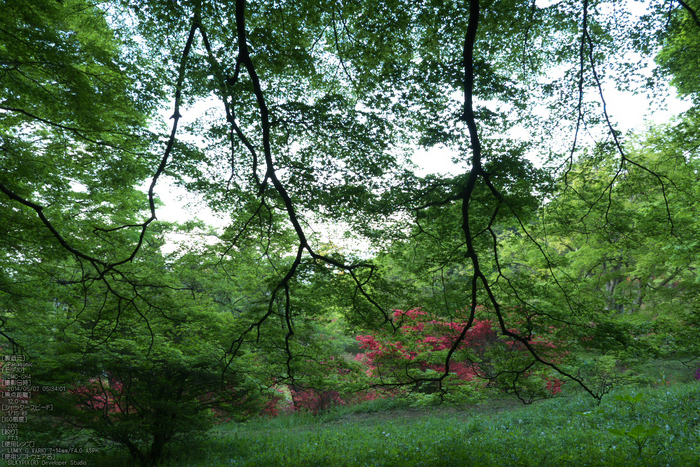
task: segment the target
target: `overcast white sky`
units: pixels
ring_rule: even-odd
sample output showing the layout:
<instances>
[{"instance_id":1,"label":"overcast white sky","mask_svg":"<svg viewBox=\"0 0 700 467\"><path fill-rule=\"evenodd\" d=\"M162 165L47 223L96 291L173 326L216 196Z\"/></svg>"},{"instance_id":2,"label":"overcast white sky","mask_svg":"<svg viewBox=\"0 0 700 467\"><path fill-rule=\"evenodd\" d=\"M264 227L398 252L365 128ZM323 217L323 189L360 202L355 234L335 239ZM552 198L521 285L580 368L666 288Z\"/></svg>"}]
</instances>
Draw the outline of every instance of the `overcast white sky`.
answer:
<instances>
[{"instance_id":1,"label":"overcast white sky","mask_svg":"<svg viewBox=\"0 0 700 467\"><path fill-rule=\"evenodd\" d=\"M675 90L671 89L671 94L667 102L667 108L663 110L658 109L656 105L650 103L649 99L641 94L636 95L629 92L623 92L614 89L606 90L604 94L607 106L607 111L614 125L625 134L631 130L641 131L651 124L659 124L667 122L674 116L690 108L690 103L679 100L676 96ZM454 152L439 148L434 148L429 150L418 149L412 159L415 164L419 166L418 174L423 175L431 173L448 174L458 174L465 170L452 162Z\"/></svg>"}]
</instances>

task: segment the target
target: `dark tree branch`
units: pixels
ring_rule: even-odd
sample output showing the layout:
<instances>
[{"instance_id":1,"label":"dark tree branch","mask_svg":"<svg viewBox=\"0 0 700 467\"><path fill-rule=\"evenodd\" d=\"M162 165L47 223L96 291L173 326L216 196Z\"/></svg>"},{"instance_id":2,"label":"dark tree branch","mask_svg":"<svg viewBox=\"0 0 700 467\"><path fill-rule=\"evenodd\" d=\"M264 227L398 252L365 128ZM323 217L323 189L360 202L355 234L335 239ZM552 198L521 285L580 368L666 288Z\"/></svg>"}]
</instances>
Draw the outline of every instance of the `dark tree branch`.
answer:
<instances>
[{"instance_id":1,"label":"dark tree branch","mask_svg":"<svg viewBox=\"0 0 700 467\"><path fill-rule=\"evenodd\" d=\"M474 245L475 238L470 223L470 204L478 179L482 178L499 205L503 202L503 198L490 181L482 166L482 151L473 106L474 62L473 56L477 30L480 17L480 5L478 0L469 0L469 22L465 38L463 57L465 70L464 79L464 112L462 118L466 123L469 131L472 151L472 166L464 192L462 210L462 229L466 239L467 247L467 257L471 259L473 271L472 284L472 301L470 307L470 316L459 337L451 347L445 361L445 373L438 379L442 380L448 376L451 357L465 337L473 323L478 303L477 291L480 283L487 295L489 303L493 307L498 321L501 334L512 338L522 344L537 363L550 367L562 375L576 382L594 398L599 400L602 396L593 392L581 379L567 372L557 365L542 358L529 341L529 336L522 336L508 329L501 309L501 305L494 293L488 279L481 269L479 257Z\"/></svg>"},{"instance_id":2,"label":"dark tree branch","mask_svg":"<svg viewBox=\"0 0 700 467\"><path fill-rule=\"evenodd\" d=\"M588 0L583 0L582 32L579 50L579 69L577 113L577 118L573 141L567 162L568 164L563 176L565 187L569 188L568 176L573 167L573 160L577 145L581 124L583 120L583 102L584 92L585 70L586 57L585 48L588 24Z\"/></svg>"},{"instance_id":3,"label":"dark tree branch","mask_svg":"<svg viewBox=\"0 0 700 467\"><path fill-rule=\"evenodd\" d=\"M607 105L598 74L594 57L594 45L589 33L585 25L586 12L584 12L584 28L583 37L588 46L588 59L591 67L591 71L597 88L602 106L603 113L609 132L613 139L616 148L621 158L620 167L609 184L608 197L609 200L606 212L606 220L609 224L608 217L608 212L612 202L612 188L615 180L621 172L625 162L635 166L648 173L658 180L661 187L666 210L667 217L670 227L671 233L674 233L674 224L667 195L667 189L662 177L646 167L633 161L628 158L616 131L613 126L607 110ZM587 0L584 0L584 5L587 6ZM673 180L669 181L673 184Z\"/></svg>"},{"instance_id":4,"label":"dark tree branch","mask_svg":"<svg viewBox=\"0 0 700 467\"><path fill-rule=\"evenodd\" d=\"M80 251L68 242L45 215L43 211L44 207L19 196L0 182L0 191L6 194L9 198L34 210L44 225L58 241L62 247L78 258L89 261L99 271L98 265L102 266L102 270L109 270L133 260L142 247L148 227L156 218L154 188L160 176L164 171L175 143L178 121L181 116L179 110L181 102L181 93L185 76L186 65L196 31L200 22L198 10L194 16L190 30L188 40L182 54L178 79L176 86L175 105L172 119L174 119L170 137L160 163L153 176L149 187L148 194L150 217L140 224L131 224L111 229L96 229L102 231L109 232L131 227L139 227L141 231L136 245L127 258L116 262L109 263ZM88 139L80 134L78 129L53 123L28 113L20 109L6 109L22 113L44 123L74 132L86 140ZM92 140L88 140L97 144L106 144Z\"/></svg>"},{"instance_id":5,"label":"dark tree branch","mask_svg":"<svg viewBox=\"0 0 700 467\"><path fill-rule=\"evenodd\" d=\"M272 124L266 99L262 89L261 82L250 54L247 42L245 0L237 0L235 6L236 27L238 47L238 54L235 79L239 79L239 68L245 70L253 85L253 91L259 111L259 121L262 132L262 148L266 169L266 174L261 186L265 185L269 180L284 204L284 208L298 239L297 251L294 261L272 291L265 314L245 329L231 344L227 353L227 370L245 342L246 335L257 330L259 339L261 326L275 313L275 306L280 292L284 291L284 324L287 331L285 335L285 351L287 355L287 364L288 378L293 379L291 363L294 357L292 353L290 341L294 334L293 327L290 288L290 283L302 262L303 255L306 251L312 258L349 272L356 286L365 299L382 312L386 321L393 325L388 313L364 290L364 284L354 272L359 268L369 268L371 276L373 270L372 266L364 263L346 264L315 252L310 246L293 202L285 186L278 178L272 156L271 133ZM257 158L255 148L237 128L235 133L251 153L255 165ZM209 56L210 64L216 73L218 66L211 52L211 47L205 42ZM229 111L227 106L227 118L233 124L233 110ZM243 225L243 230L248 226L250 220ZM258 192L260 196L264 195L263 191ZM242 234L241 230L236 237Z\"/></svg>"},{"instance_id":6,"label":"dark tree branch","mask_svg":"<svg viewBox=\"0 0 700 467\"><path fill-rule=\"evenodd\" d=\"M689 13L696 25L700 28L700 18L699 18L697 13L696 12L692 7L682 0L678 0L678 3Z\"/></svg>"},{"instance_id":7,"label":"dark tree branch","mask_svg":"<svg viewBox=\"0 0 700 467\"><path fill-rule=\"evenodd\" d=\"M80 139L99 146L115 147L114 145L105 141L92 139L85 135L87 133L100 133L100 130L89 130L66 125L61 124L38 116L38 115L33 114L26 110L14 107L0 106L0 110L3 110L11 112L20 113L32 119L37 121L59 129L71 132Z\"/></svg>"},{"instance_id":8,"label":"dark tree branch","mask_svg":"<svg viewBox=\"0 0 700 467\"><path fill-rule=\"evenodd\" d=\"M48 219L44 213L44 207L34 203L18 195L5 186L4 184L0 183L0 190L4 193L11 199L18 202L23 205L32 209L36 212L40 220L56 239L62 247L78 258L86 260L94 265L99 265L105 267L109 267L105 262L86 254L71 246L68 242Z\"/></svg>"},{"instance_id":9,"label":"dark tree branch","mask_svg":"<svg viewBox=\"0 0 700 467\"><path fill-rule=\"evenodd\" d=\"M259 158L256 150L254 146L246 136L238 124L234 113L228 101L230 94L230 88L236 84L239 78L240 68L242 62L237 60L233 77L225 79L221 70L221 67L214 54L204 25L200 23L199 28L207 54L207 58L210 65L219 84L221 98L224 104L227 122L230 123L232 130L248 150L252 158L252 174L260 195L264 193L266 187L266 183L262 183L258 175L258 162ZM233 145L233 134L230 134L231 141ZM232 145L232 162L233 160L233 147Z\"/></svg>"}]
</instances>

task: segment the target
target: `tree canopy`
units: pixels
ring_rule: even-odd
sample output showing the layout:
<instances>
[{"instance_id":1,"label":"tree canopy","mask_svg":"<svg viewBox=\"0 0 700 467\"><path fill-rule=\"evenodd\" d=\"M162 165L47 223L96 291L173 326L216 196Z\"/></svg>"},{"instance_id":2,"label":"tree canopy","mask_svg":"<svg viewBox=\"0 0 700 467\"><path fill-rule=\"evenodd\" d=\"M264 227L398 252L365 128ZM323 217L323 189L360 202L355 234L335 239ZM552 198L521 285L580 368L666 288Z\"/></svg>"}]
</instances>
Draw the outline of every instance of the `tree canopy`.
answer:
<instances>
[{"instance_id":1,"label":"tree canopy","mask_svg":"<svg viewBox=\"0 0 700 467\"><path fill-rule=\"evenodd\" d=\"M405 334L405 310L417 309L456 332L427 366L391 372L381 386L430 384L442 394L452 389L454 368L468 359L474 373L528 399L534 396L531 376L572 380L598 399L610 388L601 372L588 372L585 362L546 350L556 344L563 351L639 356L663 352L692 355L697 345L684 338L698 323L698 158L700 23L697 2L569 1L406 1L86 0L3 0L0 21L0 331L7 351L24 352L44 365L40 378L79 382L64 403L65 415L128 447L136 458L156 461L166 443L202 410L226 406L244 413L243 394L273 397L272 387L284 384L296 389L330 387L327 366L340 352L327 342L333 325L346 337L367 333ZM671 86L690 101L690 109L668 124L622 133L617 121L628 116L607 97L612 88L649 95L661 103ZM188 218L172 224L157 220L166 177L220 217L225 227L207 226ZM464 173L419 175L410 157L417 148L451 150ZM487 320L501 341L484 352L464 348ZM355 251L329 243L319 231L339 226ZM361 373L347 361L335 370ZM134 388L124 399L114 387ZM99 423L83 410L102 412ZM151 437L146 452L138 444Z\"/></svg>"}]
</instances>

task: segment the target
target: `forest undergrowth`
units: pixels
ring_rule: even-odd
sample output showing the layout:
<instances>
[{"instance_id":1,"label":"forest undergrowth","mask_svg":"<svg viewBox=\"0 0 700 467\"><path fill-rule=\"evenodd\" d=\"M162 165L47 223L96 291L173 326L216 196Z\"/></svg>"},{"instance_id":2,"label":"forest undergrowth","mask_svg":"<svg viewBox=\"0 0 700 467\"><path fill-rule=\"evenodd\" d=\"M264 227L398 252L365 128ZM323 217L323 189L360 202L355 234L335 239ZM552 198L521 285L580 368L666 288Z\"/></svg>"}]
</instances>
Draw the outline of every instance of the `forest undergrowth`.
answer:
<instances>
[{"instance_id":1,"label":"forest undergrowth","mask_svg":"<svg viewBox=\"0 0 700 467\"><path fill-rule=\"evenodd\" d=\"M268 465L283 466L542 466L576 465L581 466L694 466L700 457L700 381L696 381L692 370L678 362L641 366L650 384L644 387L623 384L611 390L599 405L591 398L572 388L563 391L561 396L525 405L510 397L494 395L478 405L462 407L449 406L410 408L411 398L379 399L352 406L339 406L321 414L297 413L270 418L255 418L243 423L222 423L202 438L184 440L171 446L164 463L165 467L254 466ZM100 453L88 459L90 465L117 467L131 465L127 453L102 449Z\"/></svg>"}]
</instances>

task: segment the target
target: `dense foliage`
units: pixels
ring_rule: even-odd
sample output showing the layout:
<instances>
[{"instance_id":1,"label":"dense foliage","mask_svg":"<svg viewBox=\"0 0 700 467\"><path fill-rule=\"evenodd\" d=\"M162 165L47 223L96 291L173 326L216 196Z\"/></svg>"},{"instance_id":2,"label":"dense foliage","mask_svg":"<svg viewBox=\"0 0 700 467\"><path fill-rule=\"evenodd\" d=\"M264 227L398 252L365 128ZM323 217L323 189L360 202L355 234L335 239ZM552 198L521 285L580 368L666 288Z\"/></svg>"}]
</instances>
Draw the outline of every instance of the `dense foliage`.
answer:
<instances>
[{"instance_id":1,"label":"dense foliage","mask_svg":"<svg viewBox=\"0 0 700 467\"><path fill-rule=\"evenodd\" d=\"M4 352L26 355L40 386L68 388L31 395L56 409L36 416L31 429L50 438L67 424L123 446L140 462L157 464L170 440L205 429L216 419L277 412L286 403L315 413L340 402L378 397L381 390L420 393L434 400L475 400L486 387L514 393L526 401L558 394L563 384L580 387L596 400L611 390L620 368L653 356L693 358L698 353L696 330L700 323L698 265L698 170L700 3L650 1L645 10L630 1L378 1L108 0L0 0L0 335ZM666 124L623 134L615 120L620 111L606 98L613 87L663 97L670 85L688 100L689 109ZM158 221L166 180L195 199L195 208L218 216L221 225L209 226L183 215L180 224ZM410 158L417 148L450 150L461 173L420 175ZM330 242L325 232L341 229L344 237Z\"/></svg>"}]
</instances>

